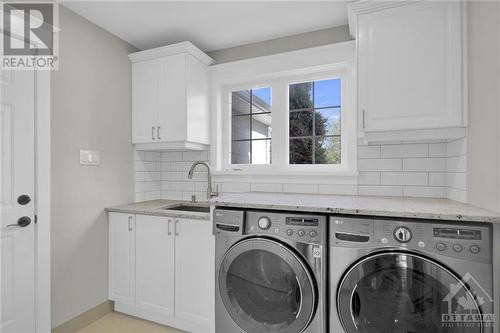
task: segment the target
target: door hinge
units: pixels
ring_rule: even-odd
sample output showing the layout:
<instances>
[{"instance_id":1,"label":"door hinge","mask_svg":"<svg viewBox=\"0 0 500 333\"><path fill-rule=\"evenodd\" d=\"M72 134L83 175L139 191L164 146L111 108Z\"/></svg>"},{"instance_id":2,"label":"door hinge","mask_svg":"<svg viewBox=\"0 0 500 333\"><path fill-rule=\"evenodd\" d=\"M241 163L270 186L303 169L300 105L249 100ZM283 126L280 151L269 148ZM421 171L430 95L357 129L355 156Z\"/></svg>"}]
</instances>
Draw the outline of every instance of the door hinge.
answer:
<instances>
[{"instance_id":1,"label":"door hinge","mask_svg":"<svg viewBox=\"0 0 500 333\"><path fill-rule=\"evenodd\" d=\"M34 216L34 223L37 224L38 218L36 214Z\"/></svg>"}]
</instances>

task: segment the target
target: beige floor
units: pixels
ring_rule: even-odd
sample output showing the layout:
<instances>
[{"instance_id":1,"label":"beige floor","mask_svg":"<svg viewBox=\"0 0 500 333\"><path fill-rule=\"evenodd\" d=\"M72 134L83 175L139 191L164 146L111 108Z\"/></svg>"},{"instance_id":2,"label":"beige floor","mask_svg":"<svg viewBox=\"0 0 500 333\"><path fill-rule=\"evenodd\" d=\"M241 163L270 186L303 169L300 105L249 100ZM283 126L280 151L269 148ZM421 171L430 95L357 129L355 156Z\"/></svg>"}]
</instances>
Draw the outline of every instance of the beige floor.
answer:
<instances>
[{"instance_id":1,"label":"beige floor","mask_svg":"<svg viewBox=\"0 0 500 333\"><path fill-rule=\"evenodd\" d=\"M147 321L125 315L119 313L113 312L94 322L93 323L77 332L78 333L184 333L181 331Z\"/></svg>"}]
</instances>

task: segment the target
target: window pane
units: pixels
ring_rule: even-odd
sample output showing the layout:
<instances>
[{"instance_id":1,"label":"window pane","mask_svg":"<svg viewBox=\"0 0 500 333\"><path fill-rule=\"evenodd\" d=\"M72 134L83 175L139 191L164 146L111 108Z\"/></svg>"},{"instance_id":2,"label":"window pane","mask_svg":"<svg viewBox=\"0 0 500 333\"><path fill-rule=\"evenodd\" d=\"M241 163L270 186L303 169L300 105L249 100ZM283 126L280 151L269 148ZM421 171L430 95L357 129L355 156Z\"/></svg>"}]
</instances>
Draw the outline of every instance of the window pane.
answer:
<instances>
[{"instance_id":1,"label":"window pane","mask_svg":"<svg viewBox=\"0 0 500 333\"><path fill-rule=\"evenodd\" d=\"M312 136L313 132L313 112L309 111L296 111L289 113L289 135L292 139L292 137L308 136Z\"/></svg>"},{"instance_id":2,"label":"window pane","mask_svg":"<svg viewBox=\"0 0 500 333\"><path fill-rule=\"evenodd\" d=\"M250 90L241 90L243 91L239 91L233 92L231 94L231 105L232 115L235 116L233 115L249 114L250 112Z\"/></svg>"},{"instance_id":3,"label":"window pane","mask_svg":"<svg viewBox=\"0 0 500 333\"><path fill-rule=\"evenodd\" d=\"M341 150L340 137L316 137L315 154L315 164L341 164Z\"/></svg>"},{"instance_id":4,"label":"window pane","mask_svg":"<svg viewBox=\"0 0 500 333\"><path fill-rule=\"evenodd\" d=\"M339 164L341 160L341 148L340 144L341 126L341 79L337 78L289 85L289 152L289 164Z\"/></svg>"},{"instance_id":5,"label":"window pane","mask_svg":"<svg viewBox=\"0 0 500 333\"><path fill-rule=\"evenodd\" d=\"M309 108L313 108L312 91L313 86L312 82L306 82L308 83L293 84L289 86L289 110L293 110Z\"/></svg>"},{"instance_id":6,"label":"window pane","mask_svg":"<svg viewBox=\"0 0 500 333\"><path fill-rule=\"evenodd\" d=\"M252 139L272 138L271 137L271 126L272 118L271 114L259 114L257 115L252 115Z\"/></svg>"},{"instance_id":7,"label":"window pane","mask_svg":"<svg viewBox=\"0 0 500 333\"><path fill-rule=\"evenodd\" d=\"M334 135L341 135L340 118L340 108L329 108L327 109L320 109L315 111L315 117L316 115L315 124L315 131L317 136Z\"/></svg>"},{"instance_id":8,"label":"window pane","mask_svg":"<svg viewBox=\"0 0 500 333\"><path fill-rule=\"evenodd\" d=\"M271 88L269 87L264 87L266 88L255 89L251 91L252 93L252 113L271 112Z\"/></svg>"},{"instance_id":9,"label":"window pane","mask_svg":"<svg viewBox=\"0 0 500 333\"><path fill-rule=\"evenodd\" d=\"M312 164L313 160L312 158L313 150L313 138L305 138L303 139L290 139L290 143L289 162L291 164Z\"/></svg>"},{"instance_id":10,"label":"window pane","mask_svg":"<svg viewBox=\"0 0 500 333\"><path fill-rule=\"evenodd\" d=\"M340 106L341 90L341 79L331 79L329 80L314 81L314 107L317 108L326 107L330 107L334 106L336 107Z\"/></svg>"},{"instance_id":11,"label":"window pane","mask_svg":"<svg viewBox=\"0 0 500 333\"><path fill-rule=\"evenodd\" d=\"M248 115L244 115L242 116L233 116L232 119L232 140L250 139L250 116Z\"/></svg>"},{"instance_id":12,"label":"window pane","mask_svg":"<svg viewBox=\"0 0 500 333\"><path fill-rule=\"evenodd\" d=\"M232 143L231 156L231 163L234 164L249 164L250 162L250 141L233 141Z\"/></svg>"},{"instance_id":13,"label":"window pane","mask_svg":"<svg viewBox=\"0 0 500 333\"><path fill-rule=\"evenodd\" d=\"M252 159L251 163L254 164L270 164L271 162L271 141L270 139L266 139L264 140L252 140Z\"/></svg>"}]
</instances>

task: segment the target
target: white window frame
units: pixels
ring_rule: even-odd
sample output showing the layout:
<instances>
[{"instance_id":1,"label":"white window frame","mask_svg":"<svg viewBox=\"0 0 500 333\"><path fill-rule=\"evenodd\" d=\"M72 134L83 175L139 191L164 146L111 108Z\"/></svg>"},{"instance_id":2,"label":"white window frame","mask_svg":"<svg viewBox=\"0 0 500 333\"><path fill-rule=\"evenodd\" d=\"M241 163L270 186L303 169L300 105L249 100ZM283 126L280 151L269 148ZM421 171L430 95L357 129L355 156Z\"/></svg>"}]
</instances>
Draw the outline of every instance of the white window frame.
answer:
<instances>
[{"instance_id":1,"label":"white window frame","mask_svg":"<svg viewBox=\"0 0 500 333\"><path fill-rule=\"evenodd\" d=\"M355 99L354 61L350 58L350 53L344 51L350 47L350 42L343 45L330 45L327 49L340 49L349 54L335 61L335 56L331 56L331 62L314 64L314 58L329 59L322 53L320 58L312 51L308 54L294 55L300 50L286 54L265 57L216 66L212 80L212 107L216 109L212 118L213 124L212 143L211 162L214 167L216 176L227 176L246 175L269 176L267 180L275 180L279 178L294 176L314 177L323 176L357 176L357 141ZM288 92L290 84L323 80L333 78L341 78L341 164L289 164L289 119ZM231 164L230 150L231 146L231 122L232 116L230 108L231 92L256 88L271 87L272 137L271 164ZM285 70L272 71L272 67L288 67L280 64L286 60L291 63L295 60L299 65ZM308 56L312 59L309 66L305 67L300 65L300 59ZM263 68L259 73L254 69L251 75L252 69ZM326 48L316 48L323 53Z\"/></svg>"}]
</instances>

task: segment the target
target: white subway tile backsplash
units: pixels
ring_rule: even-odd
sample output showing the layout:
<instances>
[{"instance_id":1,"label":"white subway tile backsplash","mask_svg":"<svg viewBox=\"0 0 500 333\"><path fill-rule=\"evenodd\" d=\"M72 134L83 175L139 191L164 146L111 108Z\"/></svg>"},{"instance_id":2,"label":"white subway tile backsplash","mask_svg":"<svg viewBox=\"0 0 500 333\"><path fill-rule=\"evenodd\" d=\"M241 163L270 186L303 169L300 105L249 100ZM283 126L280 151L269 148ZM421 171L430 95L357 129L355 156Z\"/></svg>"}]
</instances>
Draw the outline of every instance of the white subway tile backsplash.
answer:
<instances>
[{"instance_id":1,"label":"white subway tile backsplash","mask_svg":"<svg viewBox=\"0 0 500 333\"><path fill-rule=\"evenodd\" d=\"M428 173L422 172L381 172L381 184L384 185L427 185L429 181Z\"/></svg>"},{"instance_id":2,"label":"white subway tile backsplash","mask_svg":"<svg viewBox=\"0 0 500 333\"><path fill-rule=\"evenodd\" d=\"M161 194L161 198L164 199L179 200L183 200L183 193L185 192L179 191L162 191Z\"/></svg>"},{"instance_id":3,"label":"white subway tile backsplash","mask_svg":"<svg viewBox=\"0 0 500 333\"><path fill-rule=\"evenodd\" d=\"M385 145L381 146L381 158L395 158L416 157L428 157L429 149L429 144L401 144L399 145Z\"/></svg>"},{"instance_id":4,"label":"white subway tile backsplash","mask_svg":"<svg viewBox=\"0 0 500 333\"><path fill-rule=\"evenodd\" d=\"M453 156L466 155L466 138L463 138L459 139L447 142L446 146L447 152L447 156L449 157Z\"/></svg>"},{"instance_id":5,"label":"white subway tile backsplash","mask_svg":"<svg viewBox=\"0 0 500 333\"><path fill-rule=\"evenodd\" d=\"M432 144L429 144L429 157L446 157L446 144L444 143L436 143Z\"/></svg>"},{"instance_id":6,"label":"white subway tile backsplash","mask_svg":"<svg viewBox=\"0 0 500 333\"><path fill-rule=\"evenodd\" d=\"M359 174L357 178L357 184L344 184L340 185L299 183L267 183L247 181L241 182L220 182L219 192L233 193L250 191L325 194L403 196L430 197L443 197L466 202L467 194L466 138L448 142L437 140L425 142L396 142L372 145L358 145L357 149ZM136 167L135 178L136 184L135 197L136 201L148 200L148 198L160 198L184 200L190 200L193 193L197 195L198 200L206 200L207 172L203 166L196 168L192 180L187 179L187 173L193 162L199 160L209 160L210 151L180 151L170 152L148 151L135 151Z\"/></svg>"},{"instance_id":7,"label":"white subway tile backsplash","mask_svg":"<svg viewBox=\"0 0 500 333\"><path fill-rule=\"evenodd\" d=\"M362 171L360 171L358 177L358 184L363 185L373 185L380 184L381 182L381 174L380 172Z\"/></svg>"},{"instance_id":8,"label":"white subway tile backsplash","mask_svg":"<svg viewBox=\"0 0 500 333\"><path fill-rule=\"evenodd\" d=\"M236 182L227 182L222 184L222 190L223 192L232 193L245 192L249 192L250 190L250 183Z\"/></svg>"},{"instance_id":9,"label":"white subway tile backsplash","mask_svg":"<svg viewBox=\"0 0 500 333\"><path fill-rule=\"evenodd\" d=\"M454 173L456 172L450 172L448 173L447 174L447 181L448 187L449 187L462 190L467 190L467 174L462 172Z\"/></svg>"},{"instance_id":10,"label":"white subway tile backsplash","mask_svg":"<svg viewBox=\"0 0 500 333\"><path fill-rule=\"evenodd\" d=\"M283 192L283 184L275 183L251 183L251 191L254 192Z\"/></svg>"},{"instance_id":11,"label":"white subway tile backsplash","mask_svg":"<svg viewBox=\"0 0 500 333\"><path fill-rule=\"evenodd\" d=\"M170 184L169 190L174 191L194 191L195 189L195 184L194 182L186 181L171 181Z\"/></svg>"},{"instance_id":12,"label":"white subway tile backsplash","mask_svg":"<svg viewBox=\"0 0 500 333\"><path fill-rule=\"evenodd\" d=\"M467 160L466 156L464 155L459 155L461 156L456 156L448 157L447 160L447 171L450 172L466 172Z\"/></svg>"},{"instance_id":13,"label":"white subway tile backsplash","mask_svg":"<svg viewBox=\"0 0 500 333\"><path fill-rule=\"evenodd\" d=\"M446 186L446 178L447 174L443 172L436 173L432 172L430 173L429 174L429 185L432 186Z\"/></svg>"},{"instance_id":14,"label":"white subway tile backsplash","mask_svg":"<svg viewBox=\"0 0 500 333\"><path fill-rule=\"evenodd\" d=\"M359 171L398 171L402 170L402 159L358 159L358 167Z\"/></svg>"},{"instance_id":15,"label":"white subway tile backsplash","mask_svg":"<svg viewBox=\"0 0 500 333\"><path fill-rule=\"evenodd\" d=\"M358 194L360 195L377 196L401 196L403 195L403 191L402 186L393 186L373 185L360 185L358 188Z\"/></svg>"},{"instance_id":16,"label":"white subway tile backsplash","mask_svg":"<svg viewBox=\"0 0 500 333\"><path fill-rule=\"evenodd\" d=\"M161 161L168 161L170 162L183 161L182 156L182 152L177 152L162 152L161 155Z\"/></svg>"},{"instance_id":17,"label":"white subway tile backsplash","mask_svg":"<svg viewBox=\"0 0 500 333\"><path fill-rule=\"evenodd\" d=\"M348 184L319 184L318 187L318 193L321 194L342 195L357 195L358 191L358 187L356 185Z\"/></svg>"},{"instance_id":18,"label":"white subway tile backsplash","mask_svg":"<svg viewBox=\"0 0 500 333\"><path fill-rule=\"evenodd\" d=\"M441 198L446 197L446 192L447 190L445 186L441 187L419 186L403 186L403 196L408 197L422 197L437 198Z\"/></svg>"},{"instance_id":19,"label":"white subway tile backsplash","mask_svg":"<svg viewBox=\"0 0 500 333\"><path fill-rule=\"evenodd\" d=\"M184 151L186 152L182 152L182 161L200 161L198 160L204 161L208 160L208 152L206 151Z\"/></svg>"},{"instance_id":20,"label":"white subway tile backsplash","mask_svg":"<svg viewBox=\"0 0 500 333\"><path fill-rule=\"evenodd\" d=\"M403 170L405 171L438 172L442 171L442 172L446 171L446 158L404 158L403 161Z\"/></svg>"},{"instance_id":21,"label":"white subway tile backsplash","mask_svg":"<svg viewBox=\"0 0 500 333\"><path fill-rule=\"evenodd\" d=\"M381 149L380 145L369 146L367 145L365 146L358 146L358 158L380 158L381 156Z\"/></svg>"},{"instance_id":22,"label":"white subway tile backsplash","mask_svg":"<svg viewBox=\"0 0 500 333\"><path fill-rule=\"evenodd\" d=\"M296 193L313 194L317 194L318 192L318 185L314 184L283 184L283 191L286 193Z\"/></svg>"},{"instance_id":23,"label":"white subway tile backsplash","mask_svg":"<svg viewBox=\"0 0 500 333\"><path fill-rule=\"evenodd\" d=\"M453 188L452 187L448 187L447 190L447 198L457 201L466 203L468 200L468 195L466 190L462 190Z\"/></svg>"},{"instance_id":24,"label":"white subway tile backsplash","mask_svg":"<svg viewBox=\"0 0 500 333\"><path fill-rule=\"evenodd\" d=\"M145 192L144 195L144 199L145 201L152 200L156 200L161 198L161 192L159 191L154 191L150 192Z\"/></svg>"},{"instance_id":25,"label":"white subway tile backsplash","mask_svg":"<svg viewBox=\"0 0 500 333\"><path fill-rule=\"evenodd\" d=\"M208 182L204 181L206 182L194 182L195 187L195 191L200 192L204 192L206 193L208 185ZM214 188L213 190L215 190Z\"/></svg>"}]
</instances>

